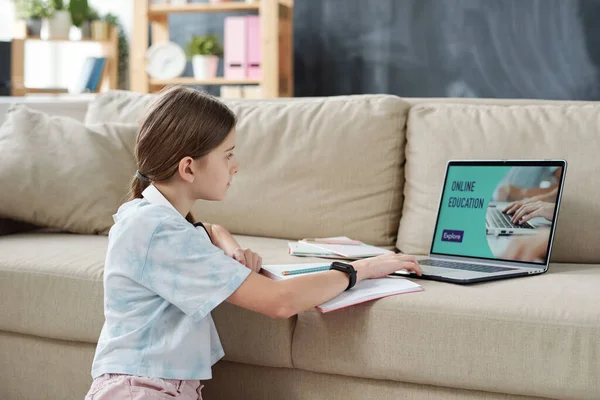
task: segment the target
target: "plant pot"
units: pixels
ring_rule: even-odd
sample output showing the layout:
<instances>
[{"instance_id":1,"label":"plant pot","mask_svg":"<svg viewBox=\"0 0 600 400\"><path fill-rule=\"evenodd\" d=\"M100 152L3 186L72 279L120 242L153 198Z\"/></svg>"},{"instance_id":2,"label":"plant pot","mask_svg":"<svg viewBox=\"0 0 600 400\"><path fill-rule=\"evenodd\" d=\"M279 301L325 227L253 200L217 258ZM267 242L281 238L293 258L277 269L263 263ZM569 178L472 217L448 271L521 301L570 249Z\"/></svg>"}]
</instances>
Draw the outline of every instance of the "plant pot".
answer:
<instances>
[{"instance_id":1,"label":"plant pot","mask_svg":"<svg viewBox=\"0 0 600 400\"><path fill-rule=\"evenodd\" d=\"M84 21L79 29L80 29L81 33L81 37L85 39L88 39L92 37L91 32L91 22L86 20L87 21Z\"/></svg>"},{"instance_id":2,"label":"plant pot","mask_svg":"<svg viewBox=\"0 0 600 400\"><path fill-rule=\"evenodd\" d=\"M72 26L69 35L69 39L75 41L85 39L90 39L91 37L91 31L90 22L88 21L84 21L81 26L82 27Z\"/></svg>"},{"instance_id":3,"label":"plant pot","mask_svg":"<svg viewBox=\"0 0 600 400\"><path fill-rule=\"evenodd\" d=\"M100 41L103 41L108 40L109 26L109 24L103 21L92 21L91 26L91 35L92 39Z\"/></svg>"},{"instance_id":4,"label":"plant pot","mask_svg":"<svg viewBox=\"0 0 600 400\"><path fill-rule=\"evenodd\" d=\"M200 80L216 78L219 60L219 56L213 56L195 55L192 59L192 64L193 68L194 78Z\"/></svg>"},{"instance_id":5,"label":"plant pot","mask_svg":"<svg viewBox=\"0 0 600 400\"><path fill-rule=\"evenodd\" d=\"M71 16L69 12L64 10L56 11L52 17L44 19L42 22L41 36L45 39L59 39L68 38L70 30L72 24L71 20Z\"/></svg>"},{"instance_id":6,"label":"plant pot","mask_svg":"<svg viewBox=\"0 0 600 400\"><path fill-rule=\"evenodd\" d=\"M42 18L31 18L26 20L28 35L29 36L37 37L41 35Z\"/></svg>"}]
</instances>

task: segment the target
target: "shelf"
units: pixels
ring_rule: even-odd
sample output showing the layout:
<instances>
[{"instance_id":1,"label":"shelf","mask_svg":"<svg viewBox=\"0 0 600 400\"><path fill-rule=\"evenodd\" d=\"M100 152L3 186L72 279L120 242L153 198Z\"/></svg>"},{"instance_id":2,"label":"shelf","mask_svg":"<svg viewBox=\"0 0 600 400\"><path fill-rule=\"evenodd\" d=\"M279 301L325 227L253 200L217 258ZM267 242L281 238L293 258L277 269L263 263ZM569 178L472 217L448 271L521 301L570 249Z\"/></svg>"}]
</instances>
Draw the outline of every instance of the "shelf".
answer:
<instances>
[{"instance_id":1,"label":"shelf","mask_svg":"<svg viewBox=\"0 0 600 400\"><path fill-rule=\"evenodd\" d=\"M63 94L68 93L68 89L66 88L39 87L37 88L31 87L27 87L23 90L28 94Z\"/></svg>"},{"instance_id":2,"label":"shelf","mask_svg":"<svg viewBox=\"0 0 600 400\"><path fill-rule=\"evenodd\" d=\"M11 42L11 96L23 96L31 94L49 94L71 95L66 88L50 88L46 87L40 88L29 88L25 86L25 57L27 42L31 41L46 42L79 43L96 43L100 49L99 55L106 58L106 62L102 77L102 81L100 87L102 91L109 90L116 90L118 86L118 27L111 27L107 40L96 40L89 38L82 38L79 40L72 40L66 37L62 38L43 39L39 36L29 36L25 20L17 20L14 25L13 38Z\"/></svg>"},{"instance_id":3,"label":"shelf","mask_svg":"<svg viewBox=\"0 0 600 400\"><path fill-rule=\"evenodd\" d=\"M260 7L259 2L252 3L240 2L223 2L221 3L190 3L185 5L177 6L165 4L155 4L149 6L148 13L150 17L155 16L166 15L172 13L184 13L207 12L220 12L243 11L258 11Z\"/></svg>"},{"instance_id":4,"label":"shelf","mask_svg":"<svg viewBox=\"0 0 600 400\"><path fill-rule=\"evenodd\" d=\"M130 55L130 87L132 91L143 93L154 93L169 85L198 86L259 85L262 98L293 97L293 40L294 0L255 0L251 2L247 0L212 2L205 0L201 3L196 0L189 0L180 5L168 4L170 0L157 0L149 4L149 0L134 0L134 19ZM176 14L213 13L235 13L237 12L259 16L260 32L261 65L262 75L261 79L228 79L224 77L204 80L198 80L191 77L181 77L173 79L153 79L146 71L147 59L146 55L151 42L156 43L170 41L170 15Z\"/></svg>"},{"instance_id":5,"label":"shelf","mask_svg":"<svg viewBox=\"0 0 600 400\"><path fill-rule=\"evenodd\" d=\"M27 36L29 37L17 38L19 39L27 41L33 41L56 42L70 42L75 43L79 42L94 43L109 43L111 39L103 40L96 40L89 38L84 38L76 40L74 40L67 38L60 38L42 39L41 37L37 36Z\"/></svg>"},{"instance_id":6,"label":"shelf","mask_svg":"<svg viewBox=\"0 0 600 400\"><path fill-rule=\"evenodd\" d=\"M180 85L257 85L261 83L261 79L227 79L222 77L218 77L213 79L203 80L197 80L192 77L182 77L180 78L171 79L167 80L150 79L150 85L155 86Z\"/></svg>"}]
</instances>

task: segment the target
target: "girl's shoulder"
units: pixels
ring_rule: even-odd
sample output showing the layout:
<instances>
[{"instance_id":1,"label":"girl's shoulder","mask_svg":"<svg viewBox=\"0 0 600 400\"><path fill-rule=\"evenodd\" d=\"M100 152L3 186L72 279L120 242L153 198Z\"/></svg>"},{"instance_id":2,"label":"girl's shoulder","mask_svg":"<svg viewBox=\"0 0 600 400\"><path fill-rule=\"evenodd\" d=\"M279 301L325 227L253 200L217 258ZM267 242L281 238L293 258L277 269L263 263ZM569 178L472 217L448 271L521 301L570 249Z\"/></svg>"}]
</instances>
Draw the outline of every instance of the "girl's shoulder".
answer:
<instances>
[{"instance_id":1,"label":"girl's shoulder","mask_svg":"<svg viewBox=\"0 0 600 400\"><path fill-rule=\"evenodd\" d=\"M135 199L124 203L113 217L115 222L113 226L113 230L125 230L129 231L141 229L144 231L152 230L162 224L164 226L176 226L180 228L186 228L193 229L192 224L188 223L178 212L170 207L164 205L151 203L145 199Z\"/></svg>"}]
</instances>

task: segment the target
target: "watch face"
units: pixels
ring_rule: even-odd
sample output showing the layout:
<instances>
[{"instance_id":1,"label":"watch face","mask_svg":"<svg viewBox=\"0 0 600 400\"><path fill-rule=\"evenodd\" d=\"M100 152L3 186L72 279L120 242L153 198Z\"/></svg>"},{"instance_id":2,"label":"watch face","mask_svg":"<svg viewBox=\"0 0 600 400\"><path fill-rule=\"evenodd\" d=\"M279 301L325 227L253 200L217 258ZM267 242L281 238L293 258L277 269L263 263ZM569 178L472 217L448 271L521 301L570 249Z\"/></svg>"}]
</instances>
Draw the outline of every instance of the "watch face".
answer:
<instances>
[{"instance_id":1,"label":"watch face","mask_svg":"<svg viewBox=\"0 0 600 400\"><path fill-rule=\"evenodd\" d=\"M151 77L157 79L172 79L181 76L185 69L186 63L186 57L182 48L173 42L162 42L151 46L146 53L146 70Z\"/></svg>"}]
</instances>

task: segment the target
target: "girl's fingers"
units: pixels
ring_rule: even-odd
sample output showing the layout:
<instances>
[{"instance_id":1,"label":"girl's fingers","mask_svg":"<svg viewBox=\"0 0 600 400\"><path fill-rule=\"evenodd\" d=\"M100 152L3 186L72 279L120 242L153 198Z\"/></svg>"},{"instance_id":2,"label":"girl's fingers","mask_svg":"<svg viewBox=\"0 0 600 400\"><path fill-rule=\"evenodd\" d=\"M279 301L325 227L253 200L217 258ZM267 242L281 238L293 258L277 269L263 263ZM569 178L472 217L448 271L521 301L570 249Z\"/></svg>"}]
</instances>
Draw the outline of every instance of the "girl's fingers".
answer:
<instances>
[{"instance_id":1,"label":"girl's fingers","mask_svg":"<svg viewBox=\"0 0 600 400\"><path fill-rule=\"evenodd\" d=\"M412 261L416 263L417 263L416 257L412 255L404 254L397 254L396 256L402 261Z\"/></svg>"},{"instance_id":2,"label":"girl's fingers","mask_svg":"<svg viewBox=\"0 0 600 400\"><path fill-rule=\"evenodd\" d=\"M247 266L246 259L244 255L239 253L234 255L234 259L235 259L240 263L246 266Z\"/></svg>"},{"instance_id":3,"label":"girl's fingers","mask_svg":"<svg viewBox=\"0 0 600 400\"><path fill-rule=\"evenodd\" d=\"M418 275L420 276L422 272L422 271L419 265L415 262L402 262L399 269L405 269L405 270L414 272Z\"/></svg>"}]
</instances>

